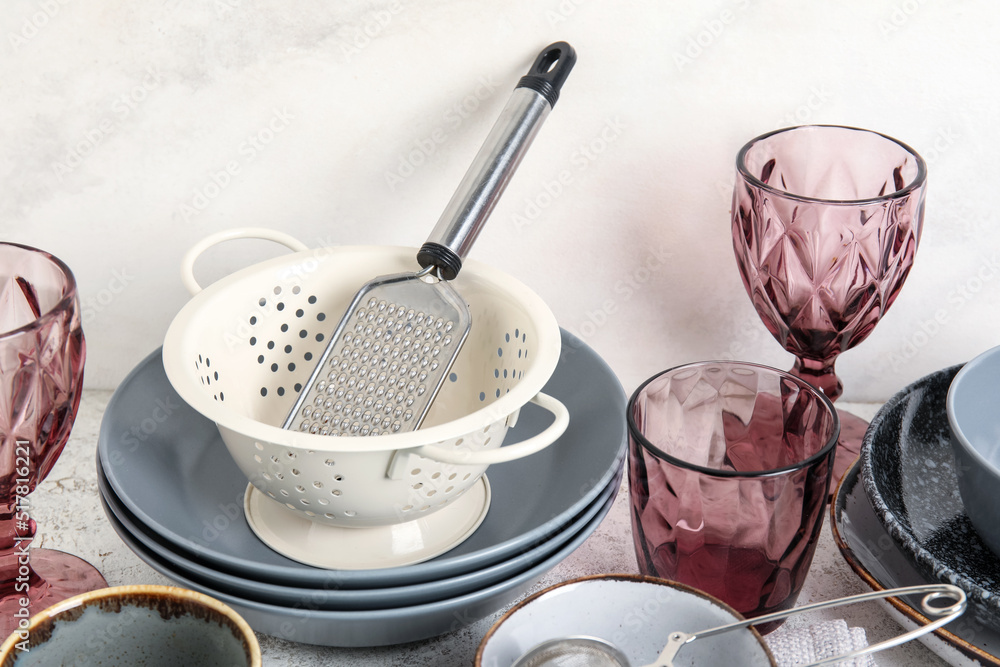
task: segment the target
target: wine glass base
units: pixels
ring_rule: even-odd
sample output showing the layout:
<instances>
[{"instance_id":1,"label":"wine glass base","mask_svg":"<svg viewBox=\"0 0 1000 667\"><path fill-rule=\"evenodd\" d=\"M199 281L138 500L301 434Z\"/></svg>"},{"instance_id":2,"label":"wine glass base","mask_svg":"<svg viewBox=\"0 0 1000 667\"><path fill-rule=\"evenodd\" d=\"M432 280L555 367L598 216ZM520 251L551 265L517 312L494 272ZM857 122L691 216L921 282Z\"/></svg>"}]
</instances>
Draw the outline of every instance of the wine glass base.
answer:
<instances>
[{"instance_id":1,"label":"wine glass base","mask_svg":"<svg viewBox=\"0 0 1000 667\"><path fill-rule=\"evenodd\" d=\"M29 556L32 569L39 578L28 581L28 590L20 591L15 583L15 592L0 600L0 641L18 629L19 619L15 614L23 607L21 598L28 597L28 608L31 616L59 602L79 594L107 587L107 582L97 569L85 560L71 554L56 550L40 548L29 549Z\"/></svg>"},{"instance_id":2,"label":"wine glass base","mask_svg":"<svg viewBox=\"0 0 1000 667\"><path fill-rule=\"evenodd\" d=\"M841 479L860 454L862 440L869 424L866 420L837 408L841 423L841 428L834 465L834 471L830 491L831 495L835 493Z\"/></svg>"}]
</instances>

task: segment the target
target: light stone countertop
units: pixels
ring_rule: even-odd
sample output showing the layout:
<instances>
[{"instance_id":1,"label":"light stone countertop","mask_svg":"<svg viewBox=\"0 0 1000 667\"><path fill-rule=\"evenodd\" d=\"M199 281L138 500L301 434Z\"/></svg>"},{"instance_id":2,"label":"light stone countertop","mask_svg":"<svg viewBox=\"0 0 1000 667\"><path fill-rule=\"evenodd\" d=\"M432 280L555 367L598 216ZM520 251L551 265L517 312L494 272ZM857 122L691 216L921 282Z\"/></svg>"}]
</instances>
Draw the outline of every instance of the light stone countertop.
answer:
<instances>
[{"instance_id":1,"label":"light stone countertop","mask_svg":"<svg viewBox=\"0 0 1000 667\"><path fill-rule=\"evenodd\" d=\"M112 393L105 391L85 391L72 436L55 468L31 496L33 515L39 526L36 545L63 550L81 556L98 567L110 585L137 584L171 584L169 580L152 570L125 546L108 523L100 506L95 469L95 454L101 418ZM500 612L444 637L398 646L367 649L342 649L290 643L259 634L265 666L309 667L322 665L383 666L414 667L422 665L443 667L471 665L477 646L493 622L499 617ZM631 540L625 483L612 510L596 532L572 555L540 580L531 592L571 578L602 573L638 573ZM848 566L834 545L827 517L812 568L799 600L801 604L865 592L864 586ZM788 628L828 618L844 617L850 626L864 627L871 643L899 633L899 627L877 604L869 603L810 618L789 621ZM929 667L947 664L922 645L911 644L877 655L877 663L883 667ZM842 404L844 408L866 418L873 416L878 406L873 404Z\"/></svg>"}]
</instances>

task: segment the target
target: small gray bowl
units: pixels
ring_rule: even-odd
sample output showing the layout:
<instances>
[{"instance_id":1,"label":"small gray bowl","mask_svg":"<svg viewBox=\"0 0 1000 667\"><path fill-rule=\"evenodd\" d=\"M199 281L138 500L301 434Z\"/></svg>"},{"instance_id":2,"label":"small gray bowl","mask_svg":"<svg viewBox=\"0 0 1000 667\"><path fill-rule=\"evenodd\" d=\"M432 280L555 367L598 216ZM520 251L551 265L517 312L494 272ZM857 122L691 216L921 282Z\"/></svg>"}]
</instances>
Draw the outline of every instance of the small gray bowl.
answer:
<instances>
[{"instance_id":1,"label":"small gray bowl","mask_svg":"<svg viewBox=\"0 0 1000 667\"><path fill-rule=\"evenodd\" d=\"M251 628L235 611L218 600L194 591L160 585L136 585L100 589L70 598L34 615L24 628L14 632L0 647L0 667L48 667L54 665L101 665L105 667L173 667L177 665L216 667L261 667L261 657L259 645Z\"/></svg>"},{"instance_id":2,"label":"small gray bowl","mask_svg":"<svg viewBox=\"0 0 1000 667\"><path fill-rule=\"evenodd\" d=\"M951 434L950 442L956 458L958 486L966 513L985 544L1000 557L1000 347L995 347L972 360L959 371L950 385L946 402L946 408Z\"/></svg>"}]
</instances>

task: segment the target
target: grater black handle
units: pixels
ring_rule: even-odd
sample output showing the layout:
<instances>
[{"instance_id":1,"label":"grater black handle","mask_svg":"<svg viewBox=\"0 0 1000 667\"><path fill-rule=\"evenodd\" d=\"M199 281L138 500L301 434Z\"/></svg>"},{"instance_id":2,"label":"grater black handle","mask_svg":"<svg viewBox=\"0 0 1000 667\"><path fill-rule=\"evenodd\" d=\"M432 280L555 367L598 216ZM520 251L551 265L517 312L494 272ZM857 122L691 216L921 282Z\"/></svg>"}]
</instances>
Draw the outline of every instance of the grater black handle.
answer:
<instances>
[{"instance_id":1,"label":"grater black handle","mask_svg":"<svg viewBox=\"0 0 1000 667\"><path fill-rule=\"evenodd\" d=\"M467 255L538 130L557 100L562 86L576 62L576 52L567 42L557 42L548 46L538 55L527 74L521 78L483 145L428 239L417 254L417 259L422 268L437 267L439 275L446 280L454 279L461 269L462 261Z\"/></svg>"}]
</instances>

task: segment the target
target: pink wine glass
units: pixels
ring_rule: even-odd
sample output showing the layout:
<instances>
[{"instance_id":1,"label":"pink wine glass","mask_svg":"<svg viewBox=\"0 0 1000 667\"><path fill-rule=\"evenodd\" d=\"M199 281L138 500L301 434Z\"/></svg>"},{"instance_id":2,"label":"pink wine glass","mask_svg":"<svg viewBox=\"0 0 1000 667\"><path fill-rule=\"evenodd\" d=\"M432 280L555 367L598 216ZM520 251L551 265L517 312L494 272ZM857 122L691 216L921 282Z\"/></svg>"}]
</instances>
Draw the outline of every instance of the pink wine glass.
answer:
<instances>
[{"instance_id":1,"label":"pink wine glass","mask_svg":"<svg viewBox=\"0 0 1000 667\"><path fill-rule=\"evenodd\" d=\"M633 538L641 573L678 581L716 596L749 618L792 608L809 571L825 512L839 427L838 416L830 400L806 381L775 368L739 362L700 362L677 367L654 376L636 390L626 407L630 444L628 473ZM756 627L763 633L775 628L781 621Z\"/></svg>"},{"instance_id":2,"label":"pink wine glass","mask_svg":"<svg viewBox=\"0 0 1000 667\"><path fill-rule=\"evenodd\" d=\"M69 437L80 400L85 358L85 342L81 326L80 306L74 277L64 262L43 251L10 243L0 243L0 633L3 637L26 626L26 617L69 597L106 586L105 580L93 566L75 556L51 549L31 548L36 529L29 495L48 474Z\"/></svg>"},{"instance_id":3,"label":"pink wine glass","mask_svg":"<svg viewBox=\"0 0 1000 667\"><path fill-rule=\"evenodd\" d=\"M735 254L744 285L768 331L797 359L791 372L819 388L833 402L842 394L842 384L833 367L839 354L864 340L893 303L911 267L921 234L926 187L926 163L906 144L876 132L842 126L803 126L779 130L752 140L739 151L732 209L732 230ZM834 472L835 484L858 455L868 422L841 411L842 430Z\"/></svg>"}]
</instances>

